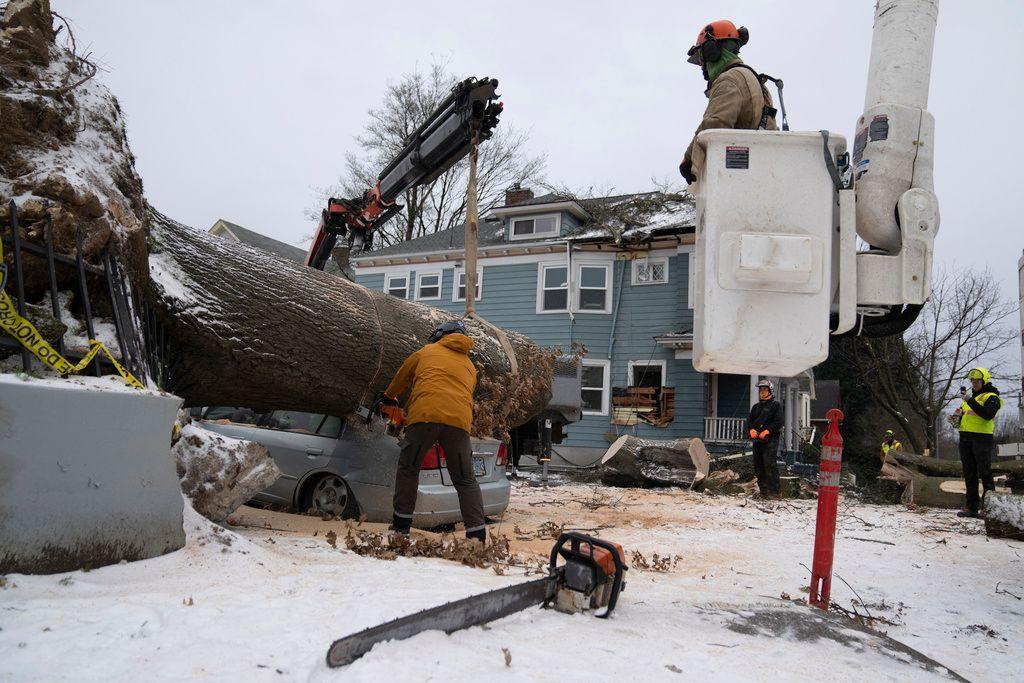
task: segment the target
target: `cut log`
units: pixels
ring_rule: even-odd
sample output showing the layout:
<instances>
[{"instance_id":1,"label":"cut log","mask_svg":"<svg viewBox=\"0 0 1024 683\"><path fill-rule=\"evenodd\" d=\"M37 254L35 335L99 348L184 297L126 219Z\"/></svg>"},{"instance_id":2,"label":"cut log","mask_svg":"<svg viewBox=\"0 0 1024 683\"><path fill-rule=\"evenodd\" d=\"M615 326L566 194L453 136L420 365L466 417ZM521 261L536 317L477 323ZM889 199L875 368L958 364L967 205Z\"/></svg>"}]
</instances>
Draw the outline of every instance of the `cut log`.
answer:
<instances>
[{"instance_id":1,"label":"cut log","mask_svg":"<svg viewBox=\"0 0 1024 683\"><path fill-rule=\"evenodd\" d=\"M628 435L623 435L611 445L601 461L601 479L604 484L613 486L646 488L651 487L676 486L692 487L698 484L709 474L709 458L707 450L700 439L694 438L669 441L656 441Z\"/></svg>"},{"instance_id":2,"label":"cut log","mask_svg":"<svg viewBox=\"0 0 1024 683\"><path fill-rule=\"evenodd\" d=\"M943 460L933 457L927 457L911 453L889 451L901 465L915 468L924 475L951 478L963 477L962 466L959 460ZM1024 476L1024 461L1001 461L993 460L992 465L993 474L1008 474L1020 476Z\"/></svg>"},{"instance_id":3,"label":"cut log","mask_svg":"<svg viewBox=\"0 0 1024 683\"><path fill-rule=\"evenodd\" d=\"M346 279L308 268L252 247L199 232L155 212L152 216L149 301L154 302L170 341L171 390L186 399L186 405L223 405L295 410L344 415L369 402L384 389L405 359L424 344L439 323L459 317L450 313L368 289ZM511 375L509 361L496 337L479 323L466 321L475 346L470 355L478 371L473 430L476 435L498 437L542 411L549 400L554 354L538 347L524 335L509 333L519 366L519 376Z\"/></svg>"},{"instance_id":4,"label":"cut log","mask_svg":"<svg viewBox=\"0 0 1024 683\"><path fill-rule=\"evenodd\" d=\"M1024 496L991 491L985 495L984 504L984 512L986 532L988 536L1024 541Z\"/></svg>"}]
</instances>

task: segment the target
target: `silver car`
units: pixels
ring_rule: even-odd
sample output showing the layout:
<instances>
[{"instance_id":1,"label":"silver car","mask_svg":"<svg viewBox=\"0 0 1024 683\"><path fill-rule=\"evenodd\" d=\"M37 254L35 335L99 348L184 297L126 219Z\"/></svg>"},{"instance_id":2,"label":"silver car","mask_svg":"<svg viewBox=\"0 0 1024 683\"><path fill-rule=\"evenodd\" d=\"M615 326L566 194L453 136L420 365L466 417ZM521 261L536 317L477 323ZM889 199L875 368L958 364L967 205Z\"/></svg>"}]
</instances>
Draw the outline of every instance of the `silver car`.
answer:
<instances>
[{"instance_id":1,"label":"silver car","mask_svg":"<svg viewBox=\"0 0 1024 683\"><path fill-rule=\"evenodd\" d=\"M387 424L377 417L366 425L366 412L346 418L294 411L258 412L243 408L211 407L193 410L193 420L198 426L229 437L253 441L266 446L282 474L274 484L253 498L259 502L284 506L299 511L314 510L353 519L363 515L371 522L388 522L392 521L394 484L400 450L397 438L387 433ZM425 528L461 521L458 497L439 449L435 448L427 455L421 468L414 526ZM485 516L500 516L509 503L510 485L505 475L507 452L505 444L493 439L472 439L474 472L482 492Z\"/></svg>"}]
</instances>

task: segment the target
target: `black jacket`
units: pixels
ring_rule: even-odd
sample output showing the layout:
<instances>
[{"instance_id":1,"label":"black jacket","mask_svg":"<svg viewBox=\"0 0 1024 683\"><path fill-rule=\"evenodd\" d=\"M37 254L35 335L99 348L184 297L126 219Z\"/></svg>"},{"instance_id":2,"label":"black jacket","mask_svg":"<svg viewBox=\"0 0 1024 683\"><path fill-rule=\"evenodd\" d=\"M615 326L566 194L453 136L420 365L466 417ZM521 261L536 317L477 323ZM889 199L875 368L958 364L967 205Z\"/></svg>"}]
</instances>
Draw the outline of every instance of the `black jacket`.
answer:
<instances>
[{"instance_id":1,"label":"black jacket","mask_svg":"<svg viewBox=\"0 0 1024 683\"><path fill-rule=\"evenodd\" d=\"M1001 406L1001 401L998 395L1000 391L990 383L986 383L980 391L972 392L972 396L966 399L967 404L977 415L983 419L988 420L994 419ZM992 396L987 399L984 404L978 403L974 396L984 393L993 393L997 396Z\"/></svg>"},{"instance_id":2,"label":"black jacket","mask_svg":"<svg viewBox=\"0 0 1024 683\"><path fill-rule=\"evenodd\" d=\"M766 429L770 432L768 440L778 438L784 425L784 416L781 404L776 399L770 399L766 401L760 401L752 406L747 424L748 431L752 428L760 432Z\"/></svg>"}]
</instances>

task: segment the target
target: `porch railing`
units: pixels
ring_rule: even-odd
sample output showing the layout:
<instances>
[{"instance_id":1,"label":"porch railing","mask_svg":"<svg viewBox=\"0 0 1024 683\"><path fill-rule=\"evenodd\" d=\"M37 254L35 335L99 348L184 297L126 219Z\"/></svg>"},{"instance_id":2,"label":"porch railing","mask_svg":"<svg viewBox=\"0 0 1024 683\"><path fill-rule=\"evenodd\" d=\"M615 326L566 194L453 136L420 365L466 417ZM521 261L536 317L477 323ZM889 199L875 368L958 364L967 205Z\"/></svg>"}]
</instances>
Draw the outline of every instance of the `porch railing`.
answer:
<instances>
[{"instance_id":1,"label":"porch railing","mask_svg":"<svg viewBox=\"0 0 1024 683\"><path fill-rule=\"evenodd\" d=\"M708 442L729 443L736 443L746 441L746 418L705 417L704 440Z\"/></svg>"}]
</instances>

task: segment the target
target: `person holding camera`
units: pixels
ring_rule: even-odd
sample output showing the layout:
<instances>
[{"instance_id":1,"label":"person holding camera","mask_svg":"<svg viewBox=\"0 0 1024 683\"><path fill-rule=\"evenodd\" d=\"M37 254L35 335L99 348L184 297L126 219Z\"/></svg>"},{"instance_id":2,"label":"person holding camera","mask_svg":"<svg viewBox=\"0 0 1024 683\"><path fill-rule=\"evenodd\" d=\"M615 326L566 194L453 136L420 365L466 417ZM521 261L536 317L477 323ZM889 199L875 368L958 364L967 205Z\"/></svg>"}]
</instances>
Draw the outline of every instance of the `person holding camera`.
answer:
<instances>
[{"instance_id":1,"label":"person holding camera","mask_svg":"<svg viewBox=\"0 0 1024 683\"><path fill-rule=\"evenodd\" d=\"M995 490L991 466L995 444L994 440L995 418L1003 404L998 389L991 384L989 370L977 366L967 374L971 384L970 395L965 387L960 388L961 406L953 416L959 416L959 450L966 487L966 507L959 512L957 516L976 518L980 516L981 499L978 493L978 483L980 478L984 492Z\"/></svg>"}]
</instances>

